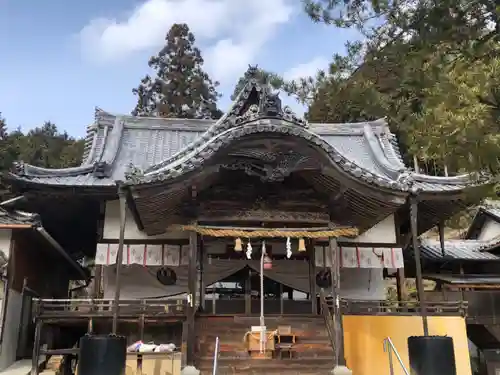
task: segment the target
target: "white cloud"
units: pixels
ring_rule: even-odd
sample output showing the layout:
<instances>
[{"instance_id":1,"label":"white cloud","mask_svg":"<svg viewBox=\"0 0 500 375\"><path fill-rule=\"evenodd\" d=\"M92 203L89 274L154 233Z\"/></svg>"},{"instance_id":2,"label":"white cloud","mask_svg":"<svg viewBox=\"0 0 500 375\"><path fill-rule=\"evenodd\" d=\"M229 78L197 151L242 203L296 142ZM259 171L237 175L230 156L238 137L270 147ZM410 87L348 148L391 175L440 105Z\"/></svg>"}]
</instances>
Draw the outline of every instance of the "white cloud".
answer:
<instances>
[{"instance_id":1,"label":"white cloud","mask_svg":"<svg viewBox=\"0 0 500 375\"><path fill-rule=\"evenodd\" d=\"M286 95L284 93L280 95L283 105L290 107L293 112L297 115L302 117L307 109L307 106L306 106L301 103L297 101L296 97Z\"/></svg>"},{"instance_id":2,"label":"white cloud","mask_svg":"<svg viewBox=\"0 0 500 375\"><path fill-rule=\"evenodd\" d=\"M284 73L284 80L296 80L300 78L315 77L319 70L327 70L329 62L326 58L322 57L317 57L306 63L299 64L291 68Z\"/></svg>"},{"instance_id":3,"label":"white cloud","mask_svg":"<svg viewBox=\"0 0 500 375\"><path fill-rule=\"evenodd\" d=\"M301 78L315 77L319 70L328 70L329 62L327 58L319 56L313 59L308 62L299 64L291 68L284 72L283 76L285 80L297 80ZM298 102L295 97L282 97L283 101L286 105L290 106L295 113L299 115L303 115L306 109L306 106Z\"/></svg>"},{"instance_id":4,"label":"white cloud","mask_svg":"<svg viewBox=\"0 0 500 375\"><path fill-rule=\"evenodd\" d=\"M124 59L133 53L141 51L156 52L155 50L163 45L165 34L173 23L187 23L197 39L197 45L202 44L205 59L207 63L207 68L217 80L233 79L244 71L249 63L253 63L258 51L273 37L275 29L291 19L294 8L290 5L291 0L147 0L134 9L127 18L122 20L114 19L95 19L85 26L78 35L84 56L95 62L106 63Z\"/></svg>"}]
</instances>

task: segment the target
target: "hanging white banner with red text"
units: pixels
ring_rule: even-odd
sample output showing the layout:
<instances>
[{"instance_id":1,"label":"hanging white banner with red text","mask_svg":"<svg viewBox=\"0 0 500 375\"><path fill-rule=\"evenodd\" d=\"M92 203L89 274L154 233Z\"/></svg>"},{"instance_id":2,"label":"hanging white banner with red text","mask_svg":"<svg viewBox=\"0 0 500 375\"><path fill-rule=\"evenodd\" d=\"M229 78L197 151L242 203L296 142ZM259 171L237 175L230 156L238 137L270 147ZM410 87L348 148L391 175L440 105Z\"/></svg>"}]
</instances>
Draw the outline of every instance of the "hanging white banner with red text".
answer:
<instances>
[{"instance_id":1,"label":"hanging white banner with red text","mask_svg":"<svg viewBox=\"0 0 500 375\"><path fill-rule=\"evenodd\" d=\"M189 245L135 244L124 245L123 254L123 260L122 264L127 265L136 264L146 266L173 266L188 265L189 253ZM360 247L339 247L341 263L340 267L347 268L386 268L391 269L404 268L403 252L401 248ZM116 264L116 257L118 250L118 244L98 244L95 259L95 264L100 265L109 265ZM316 246L315 249L315 263L316 267L331 267L331 260L327 247Z\"/></svg>"},{"instance_id":2,"label":"hanging white banner with red text","mask_svg":"<svg viewBox=\"0 0 500 375\"><path fill-rule=\"evenodd\" d=\"M338 248L340 255L341 264L339 265L344 268L386 268L391 269L404 268L404 262L402 248L360 247L338 247ZM317 246L315 249L315 263L316 267L331 267L332 264L328 246Z\"/></svg>"},{"instance_id":3,"label":"hanging white banner with red text","mask_svg":"<svg viewBox=\"0 0 500 375\"><path fill-rule=\"evenodd\" d=\"M189 253L189 245L182 246L178 245L147 244L131 244L124 245L123 254L123 259L122 264L127 265L136 264L146 266L173 266L188 265ZM118 251L118 244L98 244L95 259L95 264L100 265L109 265L116 264L116 258Z\"/></svg>"}]
</instances>

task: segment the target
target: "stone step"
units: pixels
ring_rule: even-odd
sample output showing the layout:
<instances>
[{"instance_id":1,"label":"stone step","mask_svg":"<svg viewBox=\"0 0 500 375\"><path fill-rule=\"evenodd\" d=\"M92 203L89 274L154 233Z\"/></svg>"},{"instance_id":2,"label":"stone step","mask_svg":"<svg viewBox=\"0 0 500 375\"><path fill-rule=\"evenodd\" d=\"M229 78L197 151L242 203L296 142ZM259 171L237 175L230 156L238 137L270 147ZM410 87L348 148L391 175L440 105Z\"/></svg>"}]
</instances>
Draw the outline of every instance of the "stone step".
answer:
<instances>
[{"instance_id":1,"label":"stone step","mask_svg":"<svg viewBox=\"0 0 500 375\"><path fill-rule=\"evenodd\" d=\"M243 326L260 325L260 319L258 318L225 317L212 317L208 318L200 317L195 320L198 325L207 325L210 327L229 324L236 326ZM321 318L303 318L299 319L295 318L288 318L288 317L272 319L266 317L265 321L266 325L308 325L306 326L315 325L324 325L324 320Z\"/></svg>"},{"instance_id":2,"label":"stone step","mask_svg":"<svg viewBox=\"0 0 500 375\"><path fill-rule=\"evenodd\" d=\"M322 342L320 343L297 343L293 345L293 350L298 353L318 352L332 353L332 348L329 342ZM247 352L247 349L243 342L233 343L226 343L222 342L219 347L220 354L228 352L230 353L236 351L243 352ZM214 352L215 348L215 344L207 345L200 343L198 351L200 354L206 353L210 354Z\"/></svg>"},{"instance_id":3,"label":"stone step","mask_svg":"<svg viewBox=\"0 0 500 375\"><path fill-rule=\"evenodd\" d=\"M234 316L232 317L197 317L195 322L209 322L215 324L223 324L229 321L233 322L235 324L252 324L257 325L261 322L259 317L242 317ZM289 322L294 323L311 323L315 322L319 323L324 322L323 317L307 317L297 318L286 316L282 317L271 318L267 316L265 318L265 322L276 324L285 324Z\"/></svg>"},{"instance_id":4,"label":"stone step","mask_svg":"<svg viewBox=\"0 0 500 375\"><path fill-rule=\"evenodd\" d=\"M312 375L329 374L333 367L333 352L323 318L318 316L266 317L265 323L268 330L273 330L282 325L291 327L292 332L296 335L297 341L293 347L293 358L283 358L265 359L251 358L244 341L245 334L254 326L259 326L259 317L246 317L242 316L226 317L216 316L212 317L197 317L197 338L198 346L197 351L198 365L203 375L212 373L213 360L216 338L219 337L220 348L219 357L218 375L234 374L253 375L272 375L293 374Z\"/></svg>"},{"instance_id":5,"label":"stone step","mask_svg":"<svg viewBox=\"0 0 500 375\"><path fill-rule=\"evenodd\" d=\"M232 339L238 337L242 340L249 329L239 330L228 328L227 329L215 330L205 331L207 330L198 330L197 336L205 342L215 341L218 336L219 340ZM318 342L328 341L329 337L326 329L320 330L310 330L306 331L292 328L292 333L296 336L297 340L306 341ZM254 333L257 335L259 333Z\"/></svg>"},{"instance_id":6,"label":"stone step","mask_svg":"<svg viewBox=\"0 0 500 375\"><path fill-rule=\"evenodd\" d=\"M294 351L292 359L296 359L298 360L302 359L307 360L311 359L312 360L329 358L333 358L333 354L334 354L332 350L319 350L317 351L295 352ZM250 355L247 351L232 351L230 352L225 352L219 353L219 358L226 360L239 360L252 359ZM208 352L198 353L201 358L213 358L213 353Z\"/></svg>"},{"instance_id":7,"label":"stone step","mask_svg":"<svg viewBox=\"0 0 500 375\"><path fill-rule=\"evenodd\" d=\"M217 371L217 375L236 374L261 375L268 374L319 374L327 374L333 367L333 362L332 358L318 358L316 359L250 359L246 360L240 359L219 359ZM213 359L207 358L199 361L199 368L202 374L211 374L213 366Z\"/></svg>"}]
</instances>

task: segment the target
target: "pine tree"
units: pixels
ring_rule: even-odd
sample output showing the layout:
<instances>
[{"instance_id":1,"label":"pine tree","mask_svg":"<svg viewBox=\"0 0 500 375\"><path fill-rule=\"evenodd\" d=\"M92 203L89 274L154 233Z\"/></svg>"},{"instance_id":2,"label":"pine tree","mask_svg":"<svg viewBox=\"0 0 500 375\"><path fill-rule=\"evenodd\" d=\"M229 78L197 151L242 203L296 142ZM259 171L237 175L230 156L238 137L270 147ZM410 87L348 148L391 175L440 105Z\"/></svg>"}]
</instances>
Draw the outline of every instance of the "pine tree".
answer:
<instances>
[{"instance_id":1,"label":"pine tree","mask_svg":"<svg viewBox=\"0 0 500 375\"><path fill-rule=\"evenodd\" d=\"M150 58L148 65L157 73L154 78L148 75L143 78L139 86L131 91L139 98L137 104L132 114L138 116L153 116L181 118L219 118L222 114L217 108L217 101L220 96L216 89L218 82L213 82L203 68L204 61L200 51L195 45L195 38L186 24L174 24L165 37L166 44L157 55Z\"/></svg>"},{"instance_id":2,"label":"pine tree","mask_svg":"<svg viewBox=\"0 0 500 375\"><path fill-rule=\"evenodd\" d=\"M7 127L5 119L2 117L2 113L0 111L0 141L5 141L7 136Z\"/></svg>"}]
</instances>

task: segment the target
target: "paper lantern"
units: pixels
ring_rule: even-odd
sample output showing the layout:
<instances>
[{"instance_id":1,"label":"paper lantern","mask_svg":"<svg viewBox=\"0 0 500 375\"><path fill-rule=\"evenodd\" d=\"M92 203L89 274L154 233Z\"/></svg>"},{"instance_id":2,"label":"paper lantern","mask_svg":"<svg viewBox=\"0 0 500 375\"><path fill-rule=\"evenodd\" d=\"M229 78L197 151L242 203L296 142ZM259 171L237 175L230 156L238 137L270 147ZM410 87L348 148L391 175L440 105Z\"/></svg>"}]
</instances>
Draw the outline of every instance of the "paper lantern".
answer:
<instances>
[{"instance_id":1,"label":"paper lantern","mask_svg":"<svg viewBox=\"0 0 500 375\"><path fill-rule=\"evenodd\" d=\"M304 238L300 238L298 244L298 251L300 252L304 252L306 251L305 242Z\"/></svg>"},{"instance_id":2,"label":"paper lantern","mask_svg":"<svg viewBox=\"0 0 500 375\"><path fill-rule=\"evenodd\" d=\"M266 255L265 254L263 261L263 268L268 270L271 269L272 269L272 261L270 257Z\"/></svg>"},{"instance_id":3,"label":"paper lantern","mask_svg":"<svg viewBox=\"0 0 500 375\"><path fill-rule=\"evenodd\" d=\"M242 242L240 238L236 238L235 240L234 251L239 252L243 251L242 250Z\"/></svg>"}]
</instances>

